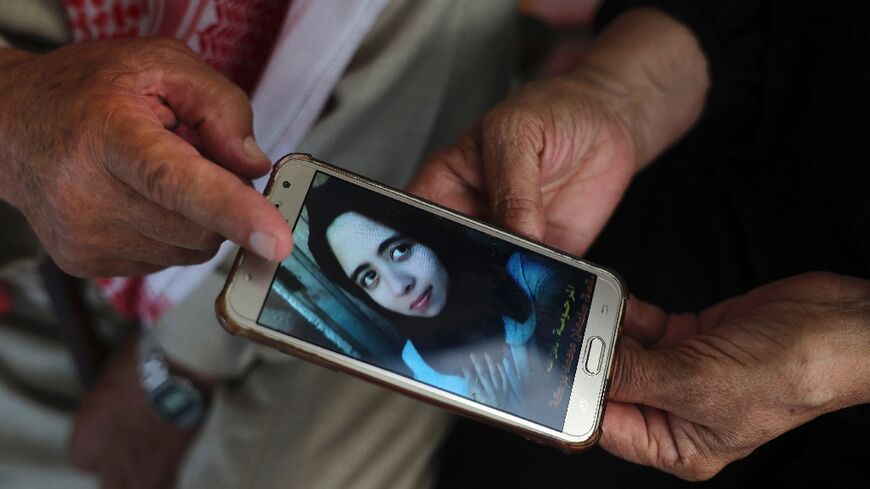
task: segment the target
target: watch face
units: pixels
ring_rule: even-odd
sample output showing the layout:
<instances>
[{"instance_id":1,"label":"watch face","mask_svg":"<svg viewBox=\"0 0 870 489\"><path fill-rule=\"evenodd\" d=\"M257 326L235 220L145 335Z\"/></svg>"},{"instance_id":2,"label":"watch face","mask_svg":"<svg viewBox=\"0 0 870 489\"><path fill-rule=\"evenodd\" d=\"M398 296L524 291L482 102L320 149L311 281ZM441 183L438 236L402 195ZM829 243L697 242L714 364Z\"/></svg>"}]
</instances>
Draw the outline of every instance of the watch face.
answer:
<instances>
[{"instance_id":1,"label":"watch face","mask_svg":"<svg viewBox=\"0 0 870 489\"><path fill-rule=\"evenodd\" d=\"M151 397L152 404L160 417L175 426L185 428L197 423L202 417L205 410L203 396L186 380L170 376L169 380L158 390L154 392Z\"/></svg>"},{"instance_id":2,"label":"watch face","mask_svg":"<svg viewBox=\"0 0 870 489\"><path fill-rule=\"evenodd\" d=\"M149 334L143 334L139 346L140 361L138 368L142 387L156 415L165 421L179 428L185 428L195 425L201 420L205 413L207 400L191 381L181 376L173 375L168 366L154 339Z\"/></svg>"},{"instance_id":3,"label":"watch face","mask_svg":"<svg viewBox=\"0 0 870 489\"><path fill-rule=\"evenodd\" d=\"M160 393L155 399L155 403L165 410L170 413L179 413L189 408L192 404L192 400L189 395L182 390L174 387L169 387Z\"/></svg>"}]
</instances>

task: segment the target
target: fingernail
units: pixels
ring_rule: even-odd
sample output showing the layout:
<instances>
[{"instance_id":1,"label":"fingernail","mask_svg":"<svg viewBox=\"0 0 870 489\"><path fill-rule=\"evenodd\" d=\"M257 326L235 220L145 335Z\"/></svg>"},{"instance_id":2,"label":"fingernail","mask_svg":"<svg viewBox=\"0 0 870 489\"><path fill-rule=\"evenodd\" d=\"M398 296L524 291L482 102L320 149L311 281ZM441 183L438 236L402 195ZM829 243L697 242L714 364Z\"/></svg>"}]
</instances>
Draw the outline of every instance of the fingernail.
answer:
<instances>
[{"instance_id":1,"label":"fingernail","mask_svg":"<svg viewBox=\"0 0 870 489\"><path fill-rule=\"evenodd\" d=\"M258 145L252 136L249 136L244 139L243 144L244 149L250 158L258 160L265 160L269 161L268 157Z\"/></svg>"},{"instance_id":2,"label":"fingernail","mask_svg":"<svg viewBox=\"0 0 870 489\"><path fill-rule=\"evenodd\" d=\"M277 239L274 235L260 231L256 231L251 234L249 242L250 245L250 249L260 256L270 261L275 261Z\"/></svg>"}]
</instances>

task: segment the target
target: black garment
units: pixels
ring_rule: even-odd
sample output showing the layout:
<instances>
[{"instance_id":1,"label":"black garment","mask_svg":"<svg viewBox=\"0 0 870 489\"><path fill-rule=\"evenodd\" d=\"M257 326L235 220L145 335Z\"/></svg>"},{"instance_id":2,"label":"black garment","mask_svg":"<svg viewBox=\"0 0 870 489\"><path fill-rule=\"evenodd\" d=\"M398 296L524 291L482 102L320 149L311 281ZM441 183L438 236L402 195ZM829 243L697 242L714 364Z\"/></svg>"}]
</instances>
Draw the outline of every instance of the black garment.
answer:
<instances>
[{"instance_id":1,"label":"black garment","mask_svg":"<svg viewBox=\"0 0 870 489\"><path fill-rule=\"evenodd\" d=\"M870 150L864 142L868 127L870 72L870 29L870 4L860 0L834 2L781 0L776 1L621 0L606 4L601 14L604 22L631 5L653 4L686 22L699 36L711 63L712 90L703 120L691 136L700 145L694 155L691 141L662 158L661 163L690 159L689 165L702 168L706 182L680 180L675 185L701 185L716 193L698 201L716 201L724 207L725 224L731 226L728 246L733 249L742 280L725 291L734 293L804 271L821 270L866 277L870 274L869 193L866 188L870 180ZM663 306L699 308L704 303L668 301ZM716 300L720 297L710 296L701 299ZM691 227L706 226L700 221Z\"/></svg>"},{"instance_id":2,"label":"black garment","mask_svg":"<svg viewBox=\"0 0 870 489\"><path fill-rule=\"evenodd\" d=\"M587 257L621 273L633 293L670 311L698 310L771 281L818 269L870 279L870 155L867 116L870 111L870 5L861 0L673 1L622 0L606 4L601 14L604 23L631 6L652 4L681 20L697 34L711 62L712 90L703 119L686 138L635 179L622 204ZM442 487L463 487L472 474L487 487L622 487L638 483L645 487L681 487L689 484L655 470L626 463L597 449L571 456L468 421L461 422L443 448ZM754 482L766 487L870 487L870 413L866 405L828 414L768 443L743 460L733 463L710 481L692 487L745 487Z\"/></svg>"}]
</instances>

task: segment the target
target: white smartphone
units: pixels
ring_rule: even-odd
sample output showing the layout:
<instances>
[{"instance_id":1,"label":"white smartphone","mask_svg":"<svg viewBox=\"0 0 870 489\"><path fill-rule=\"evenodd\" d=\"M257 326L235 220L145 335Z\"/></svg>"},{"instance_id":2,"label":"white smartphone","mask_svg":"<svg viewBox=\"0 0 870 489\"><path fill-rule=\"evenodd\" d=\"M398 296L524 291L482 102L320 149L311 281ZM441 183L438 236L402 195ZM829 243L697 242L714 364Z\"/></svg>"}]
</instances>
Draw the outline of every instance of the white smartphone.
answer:
<instances>
[{"instance_id":1,"label":"white smartphone","mask_svg":"<svg viewBox=\"0 0 870 489\"><path fill-rule=\"evenodd\" d=\"M567 450L581 449L597 442L627 294L616 275L566 254L300 154L290 154L276 164L266 194L293 227L294 249L289 259L277 264L240 251L217 304L219 318L227 330L332 368L339 369L437 405Z\"/></svg>"}]
</instances>

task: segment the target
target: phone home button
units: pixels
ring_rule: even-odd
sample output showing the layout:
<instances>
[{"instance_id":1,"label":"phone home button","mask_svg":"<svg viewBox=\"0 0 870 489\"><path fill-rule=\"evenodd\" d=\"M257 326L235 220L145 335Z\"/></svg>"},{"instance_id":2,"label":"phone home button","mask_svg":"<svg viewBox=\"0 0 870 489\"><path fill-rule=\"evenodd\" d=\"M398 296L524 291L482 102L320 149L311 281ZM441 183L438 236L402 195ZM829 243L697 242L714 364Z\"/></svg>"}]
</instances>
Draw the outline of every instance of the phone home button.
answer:
<instances>
[{"instance_id":1,"label":"phone home button","mask_svg":"<svg viewBox=\"0 0 870 489\"><path fill-rule=\"evenodd\" d=\"M605 343L603 339L599 337L594 337L589 340L587 350L586 360L584 368L587 373L591 375L595 375L600 371L604 348Z\"/></svg>"}]
</instances>

